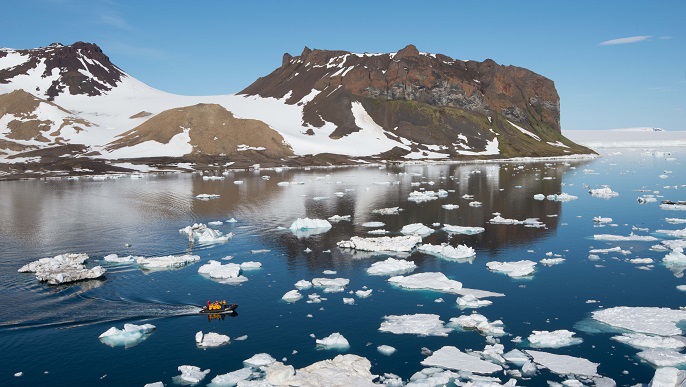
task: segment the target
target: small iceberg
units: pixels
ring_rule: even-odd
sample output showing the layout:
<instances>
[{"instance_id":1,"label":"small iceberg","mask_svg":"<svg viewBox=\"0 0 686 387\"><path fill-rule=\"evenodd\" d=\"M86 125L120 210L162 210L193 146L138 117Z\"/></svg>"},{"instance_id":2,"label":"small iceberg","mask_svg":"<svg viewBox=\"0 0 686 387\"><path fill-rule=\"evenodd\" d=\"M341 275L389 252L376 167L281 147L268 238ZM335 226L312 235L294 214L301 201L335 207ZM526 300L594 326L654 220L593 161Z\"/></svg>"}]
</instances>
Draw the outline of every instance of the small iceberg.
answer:
<instances>
[{"instance_id":1,"label":"small iceberg","mask_svg":"<svg viewBox=\"0 0 686 387\"><path fill-rule=\"evenodd\" d=\"M607 241L656 241L659 239L652 236L642 236L631 233L627 236L608 234L598 234L594 235L594 240Z\"/></svg>"},{"instance_id":2,"label":"small iceberg","mask_svg":"<svg viewBox=\"0 0 686 387\"><path fill-rule=\"evenodd\" d=\"M317 346L326 349L346 350L350 348L349 343L345 337L339 333L336 332L331 334L331 335L322 339L316 339Z\"/></svg>"},{"instance_id":3,"label":"small iceberg","mask_svg":"<svg viewBox=\"0 0 686 387\"><path fill-rule=\"evenodd\" d=\"M604 188L593 189L589 190L590 195L596 197L608 199L614 197L618 196L619 194L611 189L610 187L602 187Z\"/></svg>"},{"instance_id":4,"label":"small iceberg","mask_svg":"<svg viewBox=\"0 0 686 387\"><path fill-rule=\"evenodd\" d=\"M372 221L370 222L366 222L361 224L362 227L371 228L375 228L382 227L386 226L384 222L376 221Z\"/></svg>"},{"instance_id":5,"label":"small iceberg","mask_svg":"<svg viewBox=\"0 0 686 387\"><path fill-rule=\"evenodd\" d=\"M198 270L198 274L203 274L214 280L218 280L222 283L240 283L248 280L248 278L241 275L241 265L233 263L222 264L220 261L211 260L206 264L202 265Z\"/></svg>"},{"instance_id":6,"label":"small iceberg","mask_svg":"<svg viewBox=\"0 0 686 387\"><path fill-rule=\"evenodd\" d=\"M100 335L99 338L101 342L112 347L123 346L127 348L133 347L146 339L153 333L156 328L154 325L150 324L137 325L133 324L124 324L124 328L120 329L112 327Z\"/></svg>"},{"instance_id":7,"label":"small iceberg","mask_svg":"<svg viewBox=\"0 0 686 387\"><path fill-rule=\"evenodd\" d=\"M424 253L434 255L452 260L461 261L470 261L477 255L474 249L465 245L459 245L455 247L448 244L434 245L428 244L424 244L417 247L417 250Z\"/></svg>"},{"instance_id":8,"label":"small iceberg","mask_svg":"<svg viewBox=\"0 0 686 387\"><path fill-rule=\"evenodd\" d=\"M50 258L42 258L21 267L17 272L30 272L35 273L36 280L54 285L73 282L88 279L94 279L103 276L106 271L102 266L98 266L88 269L84 264L88 258L88 254L63 254Z\"/></svg>"},{"instance_id":9,"label":"small iceberg","mask_svg":"<svg viewBox=\"0 0 686 387\"><path fill-rule=\"evenodd\" d=\"M194 197L201 200L207 200L219 198L221 196L218 194L199 194Z\"/></svg>"},{"instance_id":10,"label":"small iceberg","mask_svg":"<svg viewBox=\"0 0 686 387\"><path fill-rule=\"evenodd\" d=\"M429 235L435 231L421 223L413 223L415 224L410 224L403 226L400 232L406 235L418 235L424 237Z\"/></svg>"},{"instance_id":11,"label":"small iceberg","mask_svg":"<svg viewBox=\"0 0 686 387\"><path fill-rule=\"evenodd\" d=\"M299 238L306 238L310 236L325 233L333 227L329 221L322 219L298 218L290 225L289 229Z\"/></svg>"},{"instance_id":12,"label":"small iceberg","mask_svg":"<svg viewBox=\"0 0 686 387\"><path fill-rule=\"evenodd\" d=\"M393 347L388 345L380 345L378 346L377 347L377 351L382 354L387 356L391 356L392 354L396 352L396 348Z\"/></svg>"},{"instance_id":13,"label":"small iceberg","mask_svg":"<svg viewBox=\"0 0 686 387\"><path fill-rule=\"evenodd\" d=\"M186 255L174 256L170 255L170 256L153 257L149 258L141 257L137 258L136 263L143 269L151 270L158 269L166 269L182 267L194 262L199 261L200 257L196 255Z\"/></svg>"},{"instance_id":14,"label":"small iceberg","mask_svg":"<svg viewBox=\"0 0 686 387\"><path fill-rule=\"evenodd\" d=\"M444 322L440 320L440 316L433 314L415 314L413 315L388 315L383 317L384 321L380 325L379 331L397 334L414 334L422 336L439 336L446 337L452 329L444 327Z\"/></svg>"},{"instance_id":15,"label":"small iceberg","mask_svg":"<svg viewBox=\"0 0 686 387\"><path fill-rule=\"evenodd\" d=\"M200 383L207 375L210 371L210 368L203 371L199 367L187 365L178 366L178 370L182 373L180 375L173 377L173 381L178 384L187 385L194 385Z\"/></svg>"},{"instance_id":16,"label":"small iceberg","mask_svg":"<svg viewBox=\"0 0 686 387\"><path fill-rule=\"evenodd\" d=\"M401 210L402 212L402 209L398 207L389 207L391 208L387 208L375 209L371 212L373 213L383 215L398 215Z\"/></svg>"},{"instance_id":17,"label":"small iceberg","mask_svg":"<svg viewBox=\"0 0 686 387\"><path fill-rule=\"evenodd\" d=\"M502 336L506 334L504 330L502 321L498 320L491 322L484 316L480 314L474 313L470 315L463 315L456 318L451 318L449 321L448 326L452 326L464 330L476 330L483 335L490 336Z\"/></svg>"},{"instance_id":18,"label":"small iceberg","mask_svg":"<svg viewBox=\"0 0 686 387\"><path fill-rule=\"evenodd\" d=\"M566 193L562 193L560 194L556 194L548 195L546 198L551 201L564 202L566 202L578 199L578 197L576 196L570 195Z\"/></svg>"},{"instance_id":19,"label":"small iceberg","mask_svg":"<svg viewBox=\"0 0 686 387\"><path fill-rule=\"evenodd\" d=\"M411 272L415 270L417 266L412 261L400 260L402 259L387 258L386 260L373 263L370 267L366 270L368 274L373 275L396 275L403 274Z\"/></svg>"},{"instance_id":20,"label":"small iceberg","mask_svg":"<svg viewBox=\"0 0 686 387\"><path fill-rule=\"evenodd\" d=\"M462 283L457 281L448 279L443 273L437 272L426 272L405 276L397 276L389 278L387 282L406 289L417 289L432 290L449 293L457 293L462 287Z\"/></svg>"},{"instance_id":21,"label":"small iceberg","mask_svg":"<svg viewBox=\"0 0 686 387\"><path fill-rule=\"evenodd\" d=\"M536 262L528 260L520 260L522 261L507 262L503 262L491 261L486 264L487 268L493 271L503 273L509 276L514 278L525 277L530 275L534 273L535 269Z\"/></svg>"},{"instance_id":22,"label":"small iceberg","mask_svg":"<svg viewBox=\"0 0 686 387\"><path fill-rule=\"evenodd\" d=\"M473 235L482 233L486 230L482 227L475 227L457 226L445 224L443 228L442 228L445 232L458 234L469 235Z\"/></svg>"},{"instance_id":23,"label":"small iceberg","mask_svg":"<svg viewBox=\"0 0 686 387\"><path fill-rule=\"evenodd\" d=\"M559 375L569 375L571 374L590 377L597 376L597 368L599 364L591 362L586 359L565 355L560 355L544 352L531 350L527 350L524 352L533 357L534 362L550 370L550 371Z\"/></svg>"},{"instance_id":24,"label":"small iceberg","mask_svg":"<svg viewBox=\"0 0 686 387\"><path fill-rule=\"evenodd\" d=\"M415 235L406 235L408 236L388 237L383 237L365 238L354 236L349 241L341 241L336 244L340 248L347 248L365 251L379 252L380 251L410 252L414 247L416 245L422 241L421 236Z\"/></svg>"},{"instance_id":25,"label":"small iceberg","mask_svg":"<svg viewBox=\"0 0 686 387\"><path fill-rule=\"evenodd\" d=\"M342 292L349 283L349 279L341 278L315 278L312 280L312 284L314 287L323 288L324 293L329 293Z\"/></svg>"},{"instance_id":26,"label":"small iceberg","mask_svg":"<svg viewBox=\"0 0 686 387\"><path fill-rule=\"evenodd\" d=\"M559 348L578 344L582 343L582 339L574 337L575 333L567 330L545 331L538 331L534 330L528 338L531 347L536 348Z\"/></svg>"},{"instance_id":27,"label":"small iceberg","mask_svg":"<svg viewBox=\"0 0 686 387\"><path fill-rule=\"evenodd\" d=\"M482 300L471 294L467 294L459 298L455 301L460 309L474 308L478 308L490 305L493 303L489 300Z\"/></svg>"},{"instance_id":28,"label":"small iceberg","mask_svg":"<svg viewBox=\"0 0 686 387\"><path fill-rule=\"evenodd\" d=\"M302 298L302 294L297 290L291 290L283 295L282 298L285 301L290 303L295 302L301 299Z\"/></svg>"},{"instance_id":29,"label":"small iceberg","mask_svg":"<svg viewBox=\"0 0 686 387\"><path fill-rule=\"evenodd\" d=\"M230 340L229 336L224 335L212 332L205 333L204 335L202 331L198 331L195 336L195 339L197 346L206 348L209 347L216 347L228 344Z\"/></svg>"},{"instance_id":30,"label":"small iceberg","mask_svg":"<svg viewBox=\"0 0 686 387\"><path fill-rule=\"evenodd\" d=\"M491 374L502 371L502 367L491 362L483 360L478 357L461 351L457 348L453 346L445 346L434 352L428 357L421 362L422 365L430 367L436 367L479 374Z\"/></svg>"}]
</instances>

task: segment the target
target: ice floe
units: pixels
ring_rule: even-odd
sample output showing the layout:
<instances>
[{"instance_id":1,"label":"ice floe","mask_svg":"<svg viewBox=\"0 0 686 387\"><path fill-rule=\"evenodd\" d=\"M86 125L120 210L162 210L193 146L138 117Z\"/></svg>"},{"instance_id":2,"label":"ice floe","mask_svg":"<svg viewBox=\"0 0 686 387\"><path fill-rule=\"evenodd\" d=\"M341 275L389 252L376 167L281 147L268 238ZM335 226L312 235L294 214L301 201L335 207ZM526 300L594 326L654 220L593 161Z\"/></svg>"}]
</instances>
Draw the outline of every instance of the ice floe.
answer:
<instances>
[{"instance_id":1,"label":"ice floe","mask_svg":"<svg viewBox=\"0 0 686 387\"><path fill-rule=\"evenodd\" d=\"M536 262L528 260L520 260L522 261L506 262L502 262L492 261L485 264L490 270L503 273L509 276L514 278L523 277L529 276L534 273L535 269Z\"/></svg>"},{"instance_id":2,"label":"ice floe","mask_svg":"<svg viewBox=\"0 0 686 387\"><path fill-rule=\"evenodd\" d=\"M100 341L112 347L121 346L132 347L140 343L149 337L153 333L156 328L154 325L150 324L137 325L125 323L123 329L119 329L115 327L110 328L99 336Z\"/></svg>"},{"instance_id":3,"label":"ice floe","mask_svg":"<svg viewBox=\"0 0 686 387\"><path fill-rule=\"evenodd\" d=\"M106 271L102 266L96 266L89 269L84 264L88 258L88 254L63 254L50 258L42 258L25 265L18 269L18 272L30 272L34 273L37 280L42 282L46 282L53 285L78 281L88 279L94 279L103 276Z\"/></svg>"},{"instance_id":4,"label":"ice floe","mask_svg":"<svg viewBox=\"0 0 686 387\"><path fill-rule=\"evenodd\" d=\"M473 235L482 233L486 230L482 227L475 227L457 226L445 224L442 229L446 232L451 233L469 235Z\"/></svg>"},{"instance_id":5,"label":"ice floe","mask_svg":"<svg viewBox=\"0 0 686 387\"><path fill-rule=\"evenodd\" d=\"M233 263L222 264L222 262L211 260L206 264L202 265L198 270L198 273L207 275L212 279L217 280L223 283L240 283L248 280L248 278L241 275L241 265Z\"/></svg>"},{"instance_id":6,"label":"ice floe","mask_svg":"<svg viewBox=\"0 0 686 387\"><path fill-rule=\"evenodd\" d=\"M658 367L674 367L686 364L686 355L676 351L668 349L648 349L638 353L637 356L651 364Z\"/></svg>"},{"instance_id":7,"label":"ice floe","mask_svg":"<svg viewBox=\"0 0 686 387\"><path fill-rule=\"evenodd\" d=\"M425 202L438 199L440 197L448 197L448 192L444 190L440 189L437 191L414 191L409 194L408 201L419 203Z\"/></svg>"},{"instance_id":8,"label":"ice floe","mask_svg":"<svg viewBox=\"0 0 686 387\"><path fill-rule=\"evenodd\" d=\"M603 188L593 189L589 190L589 192L592 196L596 197L609 199L610 198L618 196L619 194L611 189L610 187L601 187Z\"/></svg>"},{"instance_id":9,"label":"ice floe","mask_svg":"<svg viewBox=\"0 0 686 387\"><path fill-rule=\"evenodd\" d=\"M209 228L204 223L197 223L179 230L179 232L186 235L191 241L197 239L198 243L203 244L207 244L222 243L226 242L234 236L231 232L225 235L220 231Z\"/></svg>"},{"instance_id":10,"label":"ice floe","mask_svg":"<svg viewBox=\"0 0 686 387\"><path fill-rule=\"evenodd\" d=\"M459 207L459 205L455 204L445 204L441 206L443 209L450 210L458 209Z\"/></svg>"},{"instance_id":11,"label":"ice floe","mask_svg":"<svg viewBox=\"0 0 686 387\"><path fill-rule=\"evenodd\" d=\"M609 217L605 217L597 216L593 218L593 221L597 223L610 223L614 220L613 219Z\"/></svg>"},{"instance_id":12,"label":"ice floe","mask_svg":"<svg viewBox=\"0 0 686 387\"><path fill-rule=\"evenodd\" d=\"M356 296L360 298L365 298L370 297L373 291L372 289L368 289L366 290L357 290L355 293Z\"/></svg>"},{"instance_id":13,"label":"ice floe","mask_svg":"<svg viewBox=\"0 0 686 387\"><path fill-rule=\"evenodd\" d=\"M266 353L261 353L255 355L250 358L243 361L244 366L262 370L268 367L276 361L272 356Z\"/></svg>"},{"instance_id":14,"label":"ice floe","mask_svg":"<svg viewBox=\"0 0 686 387\"><path fill-rule=\"evenodd\" d=\"M458 245L454 247L448 244L435 245L429 244L423 244L417 247L418 251L429 254L452 260L463 261L469 261L475 257L476 253L474 249L465 245Z\"/></svg>"},{"instance_id":15,"label":"ice floe","mask_svg":"<svg viewBox=\"0 0 686 387\"><path fill-rule=\"evenodd\" d=\"M390 207L388 208L375 209L371 212L373 213L383 215L398 215L401 210L402 212L402 208L396 207Z\"/></svg>"},{"instance_id":16,"label":"ice floe","mask_svg":"<svg viewBox=\"0 0 686 387\"><path fill-rule=\"evenodd\" d=\"M464 371L479 374L492 374L501 371L502 367L491 362L480 359L478 356L466 353L453 346L444 346L422 361L421 364L425 366Z\"/></svg>"},{"instance_id":17,"label":"ice floe","mask_svg":"<svg viewBox=\"0 0 686 387\"><path fill-rule=\"evenodd\" d=\"M383 317L384 321L380 325L379 331L397 334L414 334L422 336L447 336L453 329L444 327L444 322L440 320L440 316L433 314L415 314L411 315L388 315Z\"/></svg>"},{"instance_id":18,"label":"ice floe","mask_svg":"<svg viewBox=\"0 0 686 387\"><path fill-rule=\"evenodd\" d=\"M224 374L218 375L211 380L211 386L236 386L240 382L250 379L252 377L253 373L252 369L248 367Z\"/></svg>"},{"instance_id":19,"label":"ice floe","mask_svg":"<svg viewBox=\"0 0 686 387\"><path fill-rule=\"evenodd\" d=\"M103 261L107 263L118 264L126 264L135 262L138 257L129 255L130 256L125 256L121 257L116 254L110 254L108 255L103 257Z\"/></svg>"},{"instance_id":20,"label":"ice floe","mask_svg":"<svg viewBox=\"0 0 686 387\"><path fill-rule=\"evenodd\" d=\"M597 376L597 371L598 363L594 363L586 359L565 355L559 355L546 352L530 350L525 350L526 353L533 357L533 361L555 373L561 375L576 375L590 377Z\"/></svg>"},{"instance_id":21,"label":"ice floe","mask_svg":"<svg viewBox=\"0 0 686 387\"><path fill-rule=\"evenodd\" d=\"M476 330L483 335L492 336L502 336L506 334L504 330L503 323L501 320L490 321L484 316L480 314L474 313L469 315L463 315L449 320L448 326L456 327L463 330Z\"/></svg>"},{"instance_id":22,"label":"ice floe","mask_svg":"<svg viewBox=\"0 0 686 387\"><path fill-rule=\"evenodd\" d=\"M365 238L354 236L349 241L341 241L337 243L337 246L341 248L347 248L365 251L372 251L376 252L383 251L408 252L412 250L415 246L422 241L421 236L415 235L406 235L408 236L386 237Z\"/></svg>"},{"instance_id":23,"label":"ice floe","mask_svg":"<svg viewBox=\"0 0 686 387\"><path fill-rule=\"evenodd\" d=\"M294 286L299 289L301 290L308 289L312 287L312 282L311 282L307 280L300 280L296 282Z\"/></svg>"},{"instance_id":24,"label":"ice floe","mask_svg":"<svg viewBox=\"0 0 686 387\"><path fill-rule=\"evenodd\" d=\"M411 272L415 270L417 266L411 261L409 261L391 258L387 258L386 260L373 263L370 267L366 270L368 274L373 275L396 275L403 274Z\"/></svg>"},{"instance_id":25,"label":"ice floe","mask_svg":"<svg viewBox=\"0 0 686 387\"><path fill-rule=\"evenodd\" d=\"M682 238L686 238L686 228L679 230L664 230L660 229L655 231L657 233L666 235L671 237Z\"/></svg>"},{"instance_id":26,"label":"ice floe","mask_svg":"<svg viewBox=\"0 0 686 387\"><path fill-rule=\"evenodd\" d=\"M316 339L316 343L318 347L329 349L346 350L350 348L350 344L344 336L337 332L321 339Z\"/></svg>"},{"instance_id":27,"label":"ice floe","mask_svg":"<svg viewBox=\"0 0 686 387\"><path fill-rule=\"evenodd\" d=\"M686 339L680 336L674 337L668 337L649 335L638 333L626 333L619 336L612 337L612 339L639 349L665 349L680 350L686 347Z\"/></svg>"},{"instance_id":28,"label":"ice floe","mask_svg":"<svg viewBox=\"0 0 686 387\"><path fill-rule=\"evenodd\" d=\"M292 290L282 295L282 299L287 302L295 302L301 299L302 298L302 294L297 290Z\"/></svg>"},{"instance_id":29,"label":"ice floe","mask_svg":"<svg viewBox=\"0 0 686 387\"><path fill-rule=\"evenodd\" d=\"M213 332L209 332L204 335L202 331L198 331L195 336L196 345L200 347L216 347L227 344L230 342L229 336Z\"/></svg>"},{"instance_id":30,"label":"ice floe","mask_svg":"<svg viewBox=\"0 0 686 387\"><path fill-rule=\"evenodd\" d=\"M662 336L673 336L680 335L683 331L676 325L682 320L686 320L686 311L666 308L652 307L632 307L620 306L596 311L592 313L592 317L596 320L617 328L625 329L633 332L657 335Z\"/></svg>"},{"instance_id":31,"label":"ice floe","mask_svg":"<svg viewBox=\"0 0 686 387\"><path fill-rule=\"evenodd\" d=\"M403 226L400 232L406 235L418 235L423 237L429 235L435 231L421 223L413 223L415 224L410 224Z\"/></svg>"},{"instance_id":32,"label":"ice floe","mask_svg":"<svg viewBox=\"0 0 686 387\"><path fill-rule=\"evenodd\" d=\"M403 276L395 276L388 279L388 282L397 286L408 289L419 289L432 290L450 293L457 293L462 288L462 284L458 281L448 279L443 273L437 272L426 272Z\"/></svg>"},{"instance_id":33,"label":"ice floe","mask_svg":"<svg viewBox=\"0 0 686 387\"><path fill-rule=\"evenodd\" d=\"M323 288L323 292L327 293L342 292L349 283L349 279L341 278L315 278L311 281L314 287Z\"/></svg>"},{"instance_id":34,"label":"ice floe","mask_svg":"<svg viewBox=\"0 0 686 387\"><path fill-rule=\"evenodd\" d=\"M653 379L648 385L650 387L683 387L686 383L686 371L678 369L674 367L664 367L656 369Z\"/></svg>"},{"instance_id":35,"label":"ice floe","mask_svg":"<svg viewBox=\"0 0 686 387\"><path fill-rule=\"evenodd\" d=\"M528 338L529 344L534 348L559 348L579 344L582 342L582 338L573 337L575 333L567 330L545 331L538 331L534 330Z\"/></svg>"},{"instance_id":36,"label":"ice floe","mask_svg":"<svg viewBox=\"0 0 686 387\"><path fill-rule=\"evenodd\" d=\"M370 222L366 222L361 224L362 227L372 228L376 228L385 226L385 224L384 222L376 221L372 221Z\"/></svg>"},{"instance_id":37,"label":"ice floe","mask_svg":"<svg viewBox=\"0 0 686 387\"><path fill-rule=\"evenodd\" d=\"M351 215L340 215L342 216L336 215L334 215L330 217L329 216L328 221L331 222L350 221L351 221Z\"/></svg>"},{"instance_id":38,"label":"ice floe","mask_svg":"<svg viewBox=\"0 0 686 387\"><path fill-rule=\"evenodd\" d=\"M623 250L621 247L617 246L616 247L603 249L593 249L589 250L589 253L594 254L603 254L614 253L614 252L626 255L630 254L632 252L629 250Z\"/></svg>"},{"instance_id":39,"label":"ice floe","mask_svg":"<svg viewBox=\"0 0 686 387\"><path fill-rule=\"evenodd\" d=\"M271 385L308 386L354 386L364 387L377 385L372 381L377 377L371 373L371 362L366 358L351 354L337 355L334 359L320 361L303 368L295 370L294 373L287 369L291 366L284 367L277 362L270 366L266 371L266 381Z\"/></svg>"},{"instance_id":40,"label":"ice floe","mask_svg":"<svg viewBox=\"0 0 686 387\"><path fill-rule=\"evenodd\" d=\"M455 301L460 309L474 308L478 308L490 305L493 303L489 300L482 300L471 294L468 294L460 297Z\"/></svg>"},{"instance_id":41,"label":"ice floe","mask_svg":"<svg viewBox=\"0 0 686 387\"><path fill-rule=\"evenodd\" d=\"M559 194L555 194L549 195L546 197L548 200L562 202L566 202L578 199L578 197L576 196L565 193L561 193Z\"/></svg>"},{"instance_id":42,"label":"ice floe","mask_svg":"<svg viewBox=\"0 0 686 387\"><path fill-rule=\"evenodd\" d=\"M627 236L608 234L598 234L594 235L594 240L609 241L654 241L659 240L655 237L651 236L646 236L636 235L632 233Z\"/></svg>"},{"instance_id":43,"label":"ice floe","mask_svg":"<svg viewBox=\"0 0 686 387\"><path fill-rule=\"evenodd\" d=\"M378 346L377 347L377 351L382 354L388 356L389 356L396 352L396 348L388 345L380 345Z\"/></svg>"},{"instance_id":44,"label":"ice floe","mask_svg":"<svg viewBox=\"0 0 686 387\"><path fill-rule=\"evenodd\" d=\"M220 195L218 194L199 194L195 196L195 198L203 200L215 199L220 197Z\"/></svg>"},{"instance_id":45,"label":"ice floe","mask_svg":"<svg viewBox=\"0 0 686 387\"><path fill-rule=\"evenodd\" d=\"M555 265L558 264L562 263L566 260L563 258L558 257L556 258L545 258L540 260L539 262L544 265L549 266Z\"/></svg>"},{"instance_id":46,"label":"ice floe","mask_svg":"<svg viewBox=\"0 0 686 387\"><path fill-rule=\"evenodd\" d=\"M186 365L178 366L178 370L182 374L174 377L173 378L174 382L178 384L190 385L194 385L200 383L206 376L210 372L210 368L203 371L199 367L195 366Z\"/></svg>"},{"instance_id":47,"label":"ice floe","mask_svg":"<svg viewBox=\"0 0 686 387\"><path fill-rule=\"evenodd\" d=\"M299 238L305 238L310 236L325 233L333 227L329 221L322 219L298 218L290 225L289 229Z\"/></svg>"}]
</instances>

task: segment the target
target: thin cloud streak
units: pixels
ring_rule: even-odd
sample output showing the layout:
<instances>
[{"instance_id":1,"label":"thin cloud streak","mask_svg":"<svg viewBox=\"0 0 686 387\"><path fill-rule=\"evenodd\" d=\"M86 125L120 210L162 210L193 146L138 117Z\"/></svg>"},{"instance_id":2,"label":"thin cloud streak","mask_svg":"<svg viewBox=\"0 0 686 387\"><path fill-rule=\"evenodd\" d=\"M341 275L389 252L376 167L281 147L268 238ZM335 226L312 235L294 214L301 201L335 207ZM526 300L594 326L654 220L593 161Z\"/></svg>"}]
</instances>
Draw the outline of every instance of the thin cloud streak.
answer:
<instances>
[{"instance_id":1,"label":"thin cloud streak","mask_svg":"<svg viewBox=\"0 0 686 387\"><path fill-rule=\"evenodd\" d=\"M124 19L120 17L115 15L110 14L108 15L100 15L100 23L114 27L122 30L129 31L133 31L133 27Z\"/></svg>"},{"instance_id":2,"label":"thin cloud streak","mask_svg":"<svg viewBox=\"0 0 686 387\"><path fill-rule=\"evenodd\" d=\"M607 45L611 45L626 44L635 43L643 41L645 41L651 38L653 36L635 36L631 37L628 37L609 40L600 43L598 44L602 46Z\"/></svg>"}]
</instances>

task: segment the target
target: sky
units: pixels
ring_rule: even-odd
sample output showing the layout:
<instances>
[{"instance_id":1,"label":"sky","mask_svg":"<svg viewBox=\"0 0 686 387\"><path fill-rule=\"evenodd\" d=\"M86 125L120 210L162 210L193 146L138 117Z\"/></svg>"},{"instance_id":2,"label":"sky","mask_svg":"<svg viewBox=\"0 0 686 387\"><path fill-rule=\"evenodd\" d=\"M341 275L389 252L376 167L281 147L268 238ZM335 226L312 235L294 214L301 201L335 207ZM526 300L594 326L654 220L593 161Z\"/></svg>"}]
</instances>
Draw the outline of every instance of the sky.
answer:
<instances>
[{"instance_id":1,"label":"sky","mask_svg":"<svg viewBox=\"0 0 686 387\"><path fill-rule=\"evenodd\" d=\"M0 47L19 49L43 47L55 42L67 45L79 41L97 43L113 63L138 80L163 91L186 95L235 94L280 66L283 53L299 55L304 47L365 53L394 52L412 43L422 52L439 53L458 59L482 61L489 58L500 64L524 67L553 80L561 100L561 125L563 130L591 130L646 126L686 131L686 0L559 1L542 0L420 1L367 1L355 0L327 1L113 0L21 0L5 4L0 31Z\"/></svg>"}]
</instances>

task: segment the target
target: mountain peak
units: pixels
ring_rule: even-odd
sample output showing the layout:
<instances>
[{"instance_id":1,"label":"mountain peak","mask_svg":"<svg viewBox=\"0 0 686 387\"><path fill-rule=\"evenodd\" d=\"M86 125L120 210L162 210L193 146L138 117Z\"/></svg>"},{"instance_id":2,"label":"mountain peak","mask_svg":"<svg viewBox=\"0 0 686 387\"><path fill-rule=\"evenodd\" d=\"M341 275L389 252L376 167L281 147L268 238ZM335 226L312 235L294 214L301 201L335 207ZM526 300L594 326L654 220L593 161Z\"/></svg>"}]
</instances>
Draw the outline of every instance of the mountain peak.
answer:
<instances>
[{"instance_id":1,"label":"mountain peak","mask_svg":"<svg viewBox=\"0 0 686 387\"><path fill-rule=\"evenodd\" d=\"M419 51L414 45L410 44L398 51L394 58L399 59L411 57L418 57L419 55Z\"/></svg>"},{"instance_id":2,"label":"mountain peak","mask_svg":"<svg viewBox=\"0 0 686 387\"><path fill-rule=\"evenodd\" d=\"M0 49L0 57L13 56L12 62L18 63L11 67L0 69L0 84L11 83L16 76L31 75L42 71L39 77L29 77L33 83L29 85L25 85L25 89L35 91L37 96L52 100L63 94L77 95L82 94L93 96L104 94L117 85L125 74L109 60L100 47L93 43L78 41L71 45L65 46L60 43L53 43L46 47L26 50L20 50Z\"/></svg>"}]
</instances>

